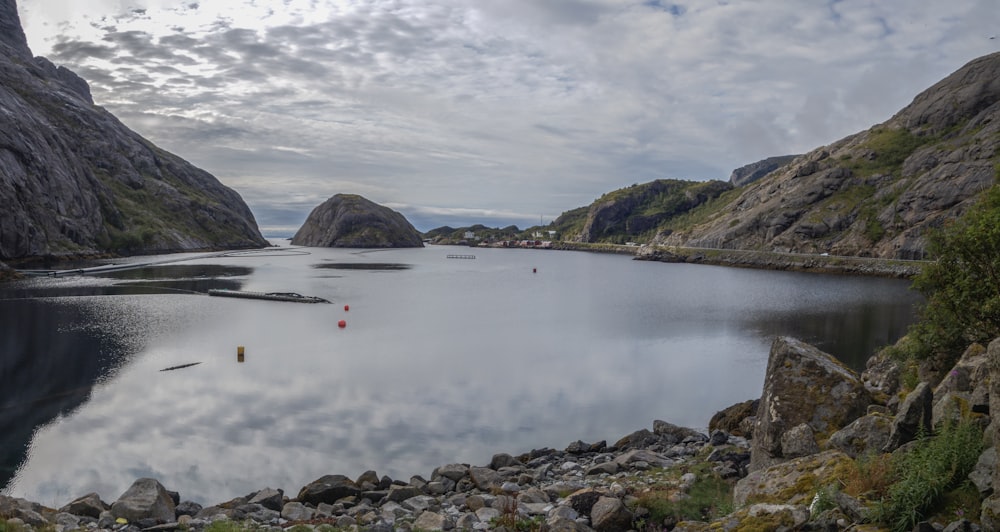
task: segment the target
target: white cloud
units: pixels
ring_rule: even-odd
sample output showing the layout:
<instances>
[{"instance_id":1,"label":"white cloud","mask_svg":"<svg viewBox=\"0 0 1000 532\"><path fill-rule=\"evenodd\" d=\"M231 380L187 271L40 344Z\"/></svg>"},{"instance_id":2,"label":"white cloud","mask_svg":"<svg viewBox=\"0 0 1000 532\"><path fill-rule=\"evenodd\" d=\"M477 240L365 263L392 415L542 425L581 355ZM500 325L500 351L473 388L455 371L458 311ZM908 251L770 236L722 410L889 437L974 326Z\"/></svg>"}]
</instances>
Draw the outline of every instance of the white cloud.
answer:
<instances>
[{"instance_id":1,"label":"white cloud","mask_svg":"<svg viewBox=\"0 0 1000 532\"><path fill-rule=\"evenodd\" d=\"M999 49L1000 12L991 0L796 3L789 0L673 3L608 0L474 2L465 0L340 2L313 0L177 3L162 1L22 2L22 19L33 51L77 71L91 82L95 99L148 138L219 176L247 199L263 227L296 225L317 203L337 192L363 193L375 202L408 205L427 224L455 220L430 216L437 209L459 212L505 213L511 219L555 218L562 211L584 205L608 190L658 177L727 179L730 169L772 155L808 151L889 118L919 92L972 59Z\"/></svg>"}]
</instances>

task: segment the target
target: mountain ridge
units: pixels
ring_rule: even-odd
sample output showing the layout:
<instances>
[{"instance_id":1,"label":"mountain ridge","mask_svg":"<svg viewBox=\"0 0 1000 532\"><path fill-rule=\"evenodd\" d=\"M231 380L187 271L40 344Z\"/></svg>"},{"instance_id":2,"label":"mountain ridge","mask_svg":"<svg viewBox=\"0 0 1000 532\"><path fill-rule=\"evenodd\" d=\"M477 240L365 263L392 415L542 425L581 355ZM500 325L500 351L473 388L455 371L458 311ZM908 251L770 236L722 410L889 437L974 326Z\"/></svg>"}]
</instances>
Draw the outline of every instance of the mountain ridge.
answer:
<instances>
[{"instance_id":1,"label":"mountain ridge","mask_svg":"<svg viewBox=\"0 0 1000 532\"><path fill-rule=\"evenodd\" d=\"M240 196L207 172L162 149L128 128L109 112L93 103L88 84L73 72L40 57L33 58L22 29L15 0L0 0L0 201L6 207L0 214L0 261L52 256L84 256L110 253L125 254L169 252L202 249L250 248L266 246L251 212Z\"/></svg>"}]
</instances>

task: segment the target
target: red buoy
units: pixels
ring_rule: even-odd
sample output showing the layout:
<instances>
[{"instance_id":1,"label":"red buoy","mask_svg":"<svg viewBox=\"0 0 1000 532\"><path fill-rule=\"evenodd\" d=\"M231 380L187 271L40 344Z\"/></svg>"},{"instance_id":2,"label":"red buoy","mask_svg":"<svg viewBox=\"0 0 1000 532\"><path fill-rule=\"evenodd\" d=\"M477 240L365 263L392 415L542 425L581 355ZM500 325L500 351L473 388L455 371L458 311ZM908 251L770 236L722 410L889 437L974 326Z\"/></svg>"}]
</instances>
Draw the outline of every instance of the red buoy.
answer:
<instances>
[{"instance_id":1,"label":"red buoy","mask_svg":"<svg viewBox=\"0 0 1000 532\"><path fill-rule=\"evenodd\" d=\"M344 311L349 311L349 305L344 305Z\"/></svg>"},{"instance_id":2,"label":"red buoy","mask_svg":"<svg viewBox=\"0 0 1000 532\"><path fill-rule=\"evenodd\" d=\"M346 321L344 320L340 320L338 323L338 327L341 328L345 328L346 326Z\"/></svg>"},{"instance_id":3,"label":"red buoy","mask_svg":"<svg viewBox=\"0 0 1000 532\"><path fill-rule=\"evenodd\" d=\"M533 273L537 273L537 268L533 268Z\"/></svg>"}]
</instances>

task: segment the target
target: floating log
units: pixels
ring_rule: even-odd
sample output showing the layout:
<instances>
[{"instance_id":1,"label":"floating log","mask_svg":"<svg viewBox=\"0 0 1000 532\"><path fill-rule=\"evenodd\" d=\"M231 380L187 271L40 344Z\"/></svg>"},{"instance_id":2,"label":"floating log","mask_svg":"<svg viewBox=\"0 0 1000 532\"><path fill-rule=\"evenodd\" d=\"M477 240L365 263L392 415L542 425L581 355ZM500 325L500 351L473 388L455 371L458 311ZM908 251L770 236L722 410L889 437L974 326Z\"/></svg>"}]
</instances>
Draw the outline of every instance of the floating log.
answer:
<instances>
[{"instance_id":1,"label":"floating log","mask_svg":"<svg viewBox=\"0 0 1000 532\"><path fill-rule=\"evenodd\" d=\"M450 254L445 257L451 259L476 259L475 255L454 254Z\"/></svg>"},{"instance_id":2,"label":"floating log","mask_svg":"<svg viewBox=\"0 0 1000 532\"><path fill-rule=\"evenodd\" d=\"M296 302L305 303L330 303L330 301L319 297L311 296L305 296L297 293L289 292L270 292L266 293L260 292L240 291L224 289L209 289L208 294L212 296L230 297L276 301Z\"/></svg>"}]
</instances>

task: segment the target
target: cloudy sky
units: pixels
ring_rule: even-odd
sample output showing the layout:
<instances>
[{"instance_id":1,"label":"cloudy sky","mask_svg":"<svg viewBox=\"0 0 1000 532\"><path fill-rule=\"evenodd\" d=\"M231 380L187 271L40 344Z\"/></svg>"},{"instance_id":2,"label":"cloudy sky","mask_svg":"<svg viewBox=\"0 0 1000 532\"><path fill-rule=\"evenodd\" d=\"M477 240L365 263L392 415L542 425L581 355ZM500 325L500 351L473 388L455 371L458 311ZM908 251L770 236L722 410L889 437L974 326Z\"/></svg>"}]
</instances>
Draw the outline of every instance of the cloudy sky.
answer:
<instances>
[{"instance_id":1,"label":"cloudy sky","mask_svg":"<svg viewBox=\"0 0 1000 532\"><path fill-rule=\"evenodd\" d=\"M19 0L20 15L33 52L74 70L90 82L95 100L145 137L212 173L244 196L266 235L294 233L312 208L337 192L357 193L403 212L421 231L442 225L530 226L589 203L606 191L658 178L727 179L733 168L770 156L807 151L884 121L924 89L976 57L1000 50L1000 13L995 0L691 0L224 0Z\"/></svg>"}]
</instances>

